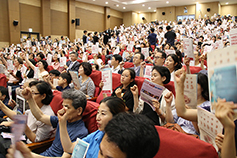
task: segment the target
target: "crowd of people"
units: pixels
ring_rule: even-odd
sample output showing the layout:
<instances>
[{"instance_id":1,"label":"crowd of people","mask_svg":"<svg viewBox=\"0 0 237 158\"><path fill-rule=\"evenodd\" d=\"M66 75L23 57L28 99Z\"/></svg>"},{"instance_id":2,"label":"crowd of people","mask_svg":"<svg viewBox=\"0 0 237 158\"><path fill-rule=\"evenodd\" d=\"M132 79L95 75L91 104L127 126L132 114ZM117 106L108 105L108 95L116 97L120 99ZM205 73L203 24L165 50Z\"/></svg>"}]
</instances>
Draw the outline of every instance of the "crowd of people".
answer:
<instances>
[{"instance_id":1,"label":"crowd of people","mask_svg":"<svg viewBox=\"0 0 237 158\"><path fill-rule=\"evenodd\" d=\"M1 59L0 72L7 76L7 87L11 86L12 100L8 95L8 88L0 86L0 113L2 118L5 114L11 119L18 113L23 111L16 111L16 94L24 97L29 105L29 109L25 113L28 117L25 133L27 139L26 143L42 141L55 136L53 143L48 149L39 155L33 153L21 142L16 143L16 148L22 152L23 156L27 157L70 157L75 151L78 137L90 144L86 157L141 157L153 158L159 149L160 139L154 125L162 126L168 123L177 123L186 133L199 135L197 110L187 108L185 104L184 87L185 77L190 71L191 66L201 67L201 71L197 75L197 106L210 111L211 104L209 98L207 67L207 55L210 51L230 46L230 31L237 28L237 24L234 17L228 16L221 16L216 14L210 17L195 19L184 19L177 22L158 21L154 23L138 24L127 27L123 25L101 32L88 33L85 29L83 37L72 41L68 38L63 36L59 39L52 40L50 36L41 38L41 40L28 38L16 45L12 44L1 49L0 54ZM96 119L98 127L97 131L89 134L82 119L82 115L88 100L94 97L95 91L95 84L90 76L93 71L101 71L105 68L110 68L113 73L121 74L121 85L114 90L110 97L105 97L100 103ZM231 158L236 157L236 120L234 123L234 110L237 106L231 102L219 100L216 107L216 116L224 126L225 132L218 135L215 141L223 158ZM135 82L136 76L145 77L146 64L153 65L150 81L161 86L170 82L176 82L176 97L165 87L160 100L152 100L155 110L139 97L138 87ZM53 97L52 90L62 91L63 107L56 116L49 105ZM183 39L192 38L194 58L188 58L185 53ZM72 71L78 75L79 82L74 82L71 75ZM1 118L1 125L9 126L13 123ZM134 63L132 68L124 68L125 62ZM9 148L8 158L14 157L13 149ZM143 52L144 48L148 48L149 56L145 56ZM48 71L49 65L53 69ZM102 81L99 88L103 87ZM170 54L168 50L175 52ZM0 156L5 157L4 152ZM66 57L67 62L63 61Z\"/></svg>"}]
</instances>

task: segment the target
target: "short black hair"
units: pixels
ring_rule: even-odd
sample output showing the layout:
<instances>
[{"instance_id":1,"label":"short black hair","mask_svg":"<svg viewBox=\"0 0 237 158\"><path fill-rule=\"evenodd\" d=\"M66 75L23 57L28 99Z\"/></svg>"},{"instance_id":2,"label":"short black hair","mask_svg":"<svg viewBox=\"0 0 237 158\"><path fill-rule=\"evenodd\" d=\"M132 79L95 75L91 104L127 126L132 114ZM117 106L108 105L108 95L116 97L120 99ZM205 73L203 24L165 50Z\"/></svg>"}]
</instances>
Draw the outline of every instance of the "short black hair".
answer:
<instances>
[{"instance_id":1,"label":"short black hair","mask_svg":"<svg viewBox=\"0 0 237 158\"><path fill-rule=\"evenodd\" d=\"M170 25L166 26L166 30L170 30L172 28L169 26Z\"/></svg>"},{"instance_id":2,"label":"short black hair","mask_svg":"<svg viewBox=\"0 0 237 158\"><path fill-rule=\"evenodd\" d=\"M62 74L61 72L60 77L62 77L62 79L66 79L68 84L70 84L72 80L72 78L70 74L66 72L63 73Z\"/></svg>"},{"instance_id":3,"label":"short black hair","mask_svg":"<svg viewBox=\"0 0 237 158\"><path fill-rule=\"evenodd\" d=\"M53 94L51 88L51 86L49 85L50 84L44 81L33 81L29 83L29 87L36 86L37 89L41 95L46 94L46 96L41 102L45 105L49 105L53 98Z\"/></svg>"},{"instance_id":4,"label":"short black hair","mask_svg":"<svg viewBox=\"0 0 237 158\"><path fill-rule=\"evenodd\" d=\"M36 56L40 56L41 59L44 59L45 57L43 53L41 52L36 54L38 55Z\"/></svg>"},{"instance_id":5,"label":"short black hair","mask_svg":"<svg viewBox=\"0 0 237 158\"><path fill-rule=\"evenodd\" d=\"M92 64L95 65L96 70L100 71L99 70L99 65L97 64Z\"/></svg>"},{"instance_id":6,"label":"short black hair","mask_svg":"<svg viewBox=\"0 0 237 158\"><path fill-rule=\"evenodd\" d=\"M89 76L92 72L92 67L90 63L86 62L81 62L83 63L80 63L79 67L82 66L84 70L85 75Z\"/></svg>"},{"instance_id":7,"label":"short black hair","mask_svg":"<svg viewBox=\"0 0 237 158\"><path fill-rule=\"evenodd\" d=\"M82 32L87 33L87 31L85 30Z\"/></svg>"},{"instance_id":8,"label":"short black hair","mask_svg":"<svg viewBox=\"0 0 237 158\"><path fill-rule=\"evenodd\" d=\"M119 64L122 60L122 59L121 55L117 54L114 54L113 56L117 62L118 60L119 62Z\"/></svg>"},{"instance_id":9,"label":"short black hair","mask_svg":"<svg viewBox=\"0 0 237 158\"><path fill-rule=\"evenodd\" d=\"M36 61L33 59L27 59L35 66L36 65ZM34 55L34 54L33 53L33 55Z\"/></svg>"},{"instance_id":10,"label":"short black hair","mask_svg":"<svg viewBox=\"0 0 237 158\"><path fill-rule=\"evenodd\" d=\"M165 76L166 78L165 82L164 80L163 83L164 84L168 84L170 81L171 76L170 72L168 68L163 66L154 66L152 70L152 71L155 70L158 72L160 72L158 73L162 76L161 77Z\"/></svg>"},{"instance_id":11,"label":"short black hair","mask_svg":"<svg viewBox=\"0 0 237 158\"><path fill-rule=\"evenodd\" d=\"M144 62L145 58L144 54L140 53L142 52L138 52L134 54L140 54L140 60L141 58Z\"/></svg>"},{"instance_id":12,"label":"short black hair","mask_svg":"<svg viewBox=\"0 0 237 158\"><path fill-rule=\"evenodd\" d=\"M166 59L167 58L167 54L163 51L159 49L158 50L157 49L158 53L162 53L162 58Z\"/></svg>"},{"instance_id":13,"label":"short black hair","mask_svg":"<svg viewBox=\"0 0 237 158\"><path fill-rule=\"evenodd\" d=\"M45 60L41 60L37 62L42 62L43 65L45 70L47 69L48 65L48 64Z\"/></svg>"},{"instance_id":14,"label":"short black hair","mask_svg":"<svg viewBox=\"0 0 237 158\"><path fill-rule=\"evenodd\" d=\"M51 70L50 72L49 70L49 75L50 73L53 74L58 77L59 75L60 77L60 72L57 70Z\"/></svg>"},{"instance_id":15,"label":"short black hair","mask_svg":"<svg viewBox=\"0 0 237 158\"><path fill-rule=\"evenodd\" d=\"M162 25L161 27L158 28L160 29L164 30L163 29Z\"/></svg>"},{"instance_id":16,"label":"short black hair","mask_svg":"<svg viewBox=\"0 0 237 158\"><path fill-rule=\"evenodd\" d=\"M8 89L6 87L2 86L0 86L0 92L2 93L2 97L4 95L6 95L6 98L8 98Z\"/></svg>"},{"instance_id":17,"label":"short black hair","mask_svg":"<svg viewBox=\"0 0 237 158\"><path fill-rule=\"evenodd\" d=\"M152 33L156 30L153 28L150 29Z\"/></svg>"},{"instance_id":18,"label":"short black hair","mask_svg":"<svg viewBox=\"0 0 237 158\"><path fill-rule=\"evenodd\" d=\"M159 149L160 144L160 140L159 135L154 125L145 115L137 114L119 113L114 117L110 120L105 128L105 135L107 135L107 137L106 141L111 142L116 144L122 152L126 154L127 158L152 158L155 156Z\"/></svg>"}]
</instances>

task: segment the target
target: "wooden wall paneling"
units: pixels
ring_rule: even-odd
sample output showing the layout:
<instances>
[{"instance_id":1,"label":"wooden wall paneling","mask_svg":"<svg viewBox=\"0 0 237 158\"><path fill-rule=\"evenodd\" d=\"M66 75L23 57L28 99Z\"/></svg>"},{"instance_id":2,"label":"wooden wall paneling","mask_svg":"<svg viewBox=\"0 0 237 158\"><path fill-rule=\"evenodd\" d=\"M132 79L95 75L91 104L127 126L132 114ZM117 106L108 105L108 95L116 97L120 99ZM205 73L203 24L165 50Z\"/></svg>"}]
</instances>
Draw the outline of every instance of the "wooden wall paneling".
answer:
<instances>
[{"instance_id":1,"label":"wooden wall paneling","mask_svg":"<svg viewBox=\"0 0 237 158\"><path fill-rule=\"evenodd\" d=\"M117 27L118 29L122 23L123 25L123 19L121 18L119 18L111 16L110 19L110 26L112 30L116 25Z\"/></svg>"},{"instance_id":2,"label":"wooden wall paneling","mask_svg":"<svg viewBox=\"0 0 237 158\"><path fill-rule=\"evenodd\" d=\"M68 15L67 13L54 10L51 10L51 34L54 35L61 35L68 36Z\"/></svg>"},{"instance_id":3,"label":"wooden wall paneling","mask_svg":"<svg viewBox=\"0 0 237 158\"><path fill-rule=\"evenodd\" d=\"M0 0L0 42L9 42L10 37L9 36L9 23L8 16L9 18L8 13L8 5L7 0Z\"/></svg>"},{"instance_id":4,"label":"wooden wall paneling","mask_svg":"<svg viewBox=\"0 0 237 158\"><path fill-rule=\"evenodd\" d=\"M76 6L76 18L79 18L80 20L80 26L76 26L76 29L81 30L85 30L100 31L98 32L104 31L105 26L104 21L105 19L104 14L98 13L99 12L95 12L88 10L83 9L81 8L77 8Z\"/></svg>"},{"instance_id":5,"label":"wooden wall paneling","mask_svg":"<svg viewBox=\"0 0 237 158\"><path fill-rule=\"evenodd\" d=\"M25 31L28 32L29 28L32 28L33 30L33 32L41 32L41 24L42 26L41 19L41 9L40 7L36 7L31 5L23 4L20 3L20 24L21 31Z\"/></svg>"},{"instance_id":6,"label":"wooden wall paneling","mask_svg":"<svg viewBox=\"0 0 237 158\"><path fill-rule=\"evenodd\" d=\"M24 4L30 5L38 7L41 7L41 0L19 0L19 3ZM44 0L42 0L42 1L43 1Z\"/></svg>"}]
</instances>

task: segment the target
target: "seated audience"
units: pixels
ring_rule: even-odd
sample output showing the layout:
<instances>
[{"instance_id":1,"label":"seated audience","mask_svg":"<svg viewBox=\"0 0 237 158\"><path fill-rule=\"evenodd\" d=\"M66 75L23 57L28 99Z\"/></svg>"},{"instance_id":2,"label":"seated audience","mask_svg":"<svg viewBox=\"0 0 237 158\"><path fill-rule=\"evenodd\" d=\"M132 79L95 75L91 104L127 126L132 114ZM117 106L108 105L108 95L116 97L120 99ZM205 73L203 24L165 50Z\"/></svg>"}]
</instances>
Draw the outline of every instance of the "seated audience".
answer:
<instances>
[{"instance_id":1,"label":"seated audience","mask_svg":"<svg viewBox=\"0 0 237 158\"><path fill-rule=\"evenodd\" d=\"M65 66L64 64L64 68L68 71L76 71L77 72L79 68L80 63L77 61L78 54L75 52L71 52L70 55L70 59L66 64Z\"/></svg>"},{"instance_id":2,"label":"seated audience","mask_svg":"<svg viewBox=\"0 0 237 158\"><path fill-rule=\"evenodd\" d=\"M130 89L130 87L134 86L135 84L135 71L132 69L125 69L122 74L121 76L121 80L120 80L122 85L118 87L113 91L112 96L115 96L120 98L125 101L126 107L128 110L129 111L133 111L134 102L133 95Z\"/></svg>"}]
</instances>

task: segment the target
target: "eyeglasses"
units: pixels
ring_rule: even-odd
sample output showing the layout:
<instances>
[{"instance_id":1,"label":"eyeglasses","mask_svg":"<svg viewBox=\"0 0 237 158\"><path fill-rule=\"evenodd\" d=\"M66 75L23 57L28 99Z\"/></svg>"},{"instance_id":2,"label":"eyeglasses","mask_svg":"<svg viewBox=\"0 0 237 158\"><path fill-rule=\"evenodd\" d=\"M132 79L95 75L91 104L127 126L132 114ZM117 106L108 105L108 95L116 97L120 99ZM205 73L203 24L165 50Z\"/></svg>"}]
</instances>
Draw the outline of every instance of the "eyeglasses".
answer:
<instances>
[{"instance_id":1,"label":"eyeglasses","mask_svg":"<svg viewBox=\"0 0 237 158\"><path fill-rule=\"evenodd\" d=\"M38 93L32 92L32 95L36 95L41 93Z\"/></svg>"},{"instance_id":2,"label":"eyeglasses","mask_svg":"<svg viewBox=\"0 0 237 158\"><path fill-rule=\"evenodd\" d=\"M156 56L153 58L158 59L163 57Z\"/></svg>"}]
</instances>

